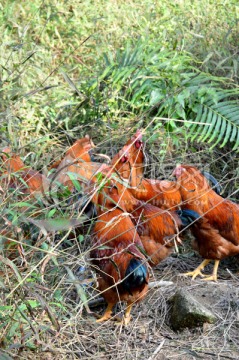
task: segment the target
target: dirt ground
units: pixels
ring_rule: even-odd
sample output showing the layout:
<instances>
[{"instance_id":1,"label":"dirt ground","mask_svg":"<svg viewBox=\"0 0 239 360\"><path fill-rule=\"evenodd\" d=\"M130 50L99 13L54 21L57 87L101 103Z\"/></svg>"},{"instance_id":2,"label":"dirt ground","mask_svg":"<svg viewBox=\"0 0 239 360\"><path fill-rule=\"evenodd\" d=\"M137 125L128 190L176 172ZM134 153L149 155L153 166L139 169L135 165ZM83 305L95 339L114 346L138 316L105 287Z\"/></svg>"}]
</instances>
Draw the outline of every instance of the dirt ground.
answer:
<instances>
[{"instance_id":1,"label":"dirt ground","mask_svg":"<svg viewBox=\"0 0 239 360\"><path fill-rule=\"evenodd\" d=\"M236 263L238 259L231 259L231 265L228 260L223 263L219 271L219 281L215 283L203 281L199 279L194 281L178 274L192 269L200 263L200 257L195 256L186 260L182 255L178 257L172 256L158 266L154 271L155 280L168 280L173 281L174 285L167 287L151 289L146 299L140 304L135 306L132 313L134 319L128 328L119 328L112 324L95 325L93 332L98 342L98 355L91 345L88 349L89 353L87 358L104 359L146 359L150 360L155 359L159 360L168 359L188 360L199 359L239 359L239 286L239 267ZM206 324L202 327L191 330L186 329L177 333L170 328L170 305L168 301L179 288L185 289L199 300L216 315L218 321L214 324ZM104 335L108 329L109 335Z\"/></svg>"},{"instance_id":2,"label":"dirt ground","mask_svg":"<svg viewBox=\"0 0 239 360\"><path fill-rule=\"evenodd\" d=\"M162 360L175 359L179 360L216 359L222 360L227 359L235 360L239 358L239 258L229 258L221 262L219 269L219 279L217 283L207 282L200 279L192 280L179 274L193 269L200 263L201 259L197 254L174 254L161 263L157 268L153 269L152 281L159 280L172 281L174 285L152 288L144 301L134 306L132 313L133 318L127 328L118 325L113 321L97 324L94 316L85 312L66 320L65 324L61 324L61 330L46 339L43 351L38 354L24 351L13 359L32 359L51 360L70 359L139 360ZM170 326L170 304L169 300L179 288L184 289L193 295L216 315L217 319L216 324L206 324L202 327L174 332ZM106 306L101 304L90 309L100 315ZM117 315L122 315L124 304L116 309ZM208 272L212 271L212 267L208 266Z\"/></svg>"}]
</instances>

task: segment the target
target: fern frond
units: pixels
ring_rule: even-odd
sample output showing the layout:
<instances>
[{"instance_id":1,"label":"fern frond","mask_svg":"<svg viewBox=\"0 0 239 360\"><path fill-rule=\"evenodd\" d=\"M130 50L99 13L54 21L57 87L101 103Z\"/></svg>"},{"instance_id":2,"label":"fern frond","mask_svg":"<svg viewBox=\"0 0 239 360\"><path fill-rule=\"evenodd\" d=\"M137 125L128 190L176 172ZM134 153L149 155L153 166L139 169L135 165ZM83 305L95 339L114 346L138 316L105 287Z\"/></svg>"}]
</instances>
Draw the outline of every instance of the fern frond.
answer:
<instances>
[{"instance_id":1,"label":"fern frond","mask_svg":"<svg viewBox=\"0 0 239 360\"><path fill-rule=\"evenodd\" d=\"M198 115L194 121L198 123L193 125L190 130L191 135L193 140L197 138L198 142L202 141L206 141L210 144L213 143L212 148L220 143L220 147L222 147L229 142L233 143L233 151L239 147L239 106L238 101L234 100L222 101L214 105L210 99L199 106ZM203 124L200 123L207 123Z\"/></svg>"}]
</instances>

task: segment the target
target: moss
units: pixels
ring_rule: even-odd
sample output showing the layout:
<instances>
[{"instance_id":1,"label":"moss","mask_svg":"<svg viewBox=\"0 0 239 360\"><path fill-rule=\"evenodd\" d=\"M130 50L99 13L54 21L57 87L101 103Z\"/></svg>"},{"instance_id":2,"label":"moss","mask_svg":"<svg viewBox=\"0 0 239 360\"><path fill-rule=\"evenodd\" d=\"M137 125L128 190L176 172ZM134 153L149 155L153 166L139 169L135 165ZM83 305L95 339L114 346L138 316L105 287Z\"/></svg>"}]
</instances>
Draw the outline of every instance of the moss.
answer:
<instances>
[{"instance_id":1,"label":"moss","mask_svg":"<svg viewBox=\"0 0 239 360\"><path fill-rule=\"evenodd\" d=\"M199 326L202 326L205 322L209 323L213 323L217 320L213 313L197 300L190 294L184 290L180 288L171 300L172 305L171 320L171 325L174 330L179 330L186 327L191 328Z\"/></svg>"}]
</instances>

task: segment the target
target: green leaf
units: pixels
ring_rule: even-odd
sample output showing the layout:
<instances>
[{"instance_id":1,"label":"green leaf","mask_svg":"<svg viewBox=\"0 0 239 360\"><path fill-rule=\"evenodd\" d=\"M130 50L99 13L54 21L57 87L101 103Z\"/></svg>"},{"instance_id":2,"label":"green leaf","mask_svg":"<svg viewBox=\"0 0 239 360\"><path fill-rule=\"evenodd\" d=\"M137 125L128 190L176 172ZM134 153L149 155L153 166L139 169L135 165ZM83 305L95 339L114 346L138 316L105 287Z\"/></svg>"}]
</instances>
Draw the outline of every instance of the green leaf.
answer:
<instances>
[{"instance_id":1,"label":"green leaf","mask_svg":"<svg viewBox=\"0 0 239 360\"><path fill-rule=\"evenodd\" d=\"M63 218L52 219L38 220L31 218L24 218L24 222L33 224L40 228L46 236L48 231L50 232L61 231L65 230L66 231L73 228L77 227L83 224L83 222L89 219L85 216L80 216L82 217L74 218L67 218L61 217Z\"/></svg>"},{"instance_id":2,"label":"green leaf","mask_svg":"<svg viewBox=\"0 0 239 360\"><path fill-rule=\"evenodd\" d=\"M48 219L49 218L53 217L56 212L56 209L54 209L50 210L47 214Z\"/></svg>"},{"instance_id":3,"label":"green leaf","mask_svg":"<svg viewBox=\"0 0 239 360\"><path fill-rule=\"evenodd\" d=\"M36 209L38 208L30 203L26 202L14 202L13 204L9 204L9 208L22 207L24 207Z\"/></svg>"}]
</instances>

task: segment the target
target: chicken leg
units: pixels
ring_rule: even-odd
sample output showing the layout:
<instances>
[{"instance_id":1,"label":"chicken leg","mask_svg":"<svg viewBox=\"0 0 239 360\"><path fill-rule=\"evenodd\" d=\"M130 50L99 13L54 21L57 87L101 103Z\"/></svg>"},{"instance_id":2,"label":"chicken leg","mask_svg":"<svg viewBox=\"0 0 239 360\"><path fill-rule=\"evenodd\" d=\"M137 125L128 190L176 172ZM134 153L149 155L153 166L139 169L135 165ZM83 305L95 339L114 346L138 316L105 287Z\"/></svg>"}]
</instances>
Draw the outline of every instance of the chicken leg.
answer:
<instances>
[{"instance_id":1,"label":"chicken leg","mask_svg":"<svg viewBox=\"0 0 239 360\"><path fill-rule=\"evenodd\" d=\"M131 319L131 317L130 313L133 305L131 302L128 306L127 304L127 308L124 315L123 319L117 322L117 325L122 325L127 326L129 323Z\"/></svg>"},{"instance_id":2,"label":"chicken leg","mask_svg":"<svg viewBox=\"0 0 239 360\"><path fill-rule=\"evenodd\" d=\"M97 323L109 320L112 316L112 311L115 304L116 303L108 303L107 307L102 317L96 320L96 322L99 322Z\"/></svg>"},{"instance_id":3,"label":"chicken leg","mask_svg":"<svg viewBox=\"0 0 239 360\"><path fill-rule=\"evenodd\" d=\"M218 267L220 262L219 260L215 260L214 267L213 266L213 271L212 275L206 276L205 277L203 280L206 281L217 281L217 275Z\"/></svg>"}]
</instances>

